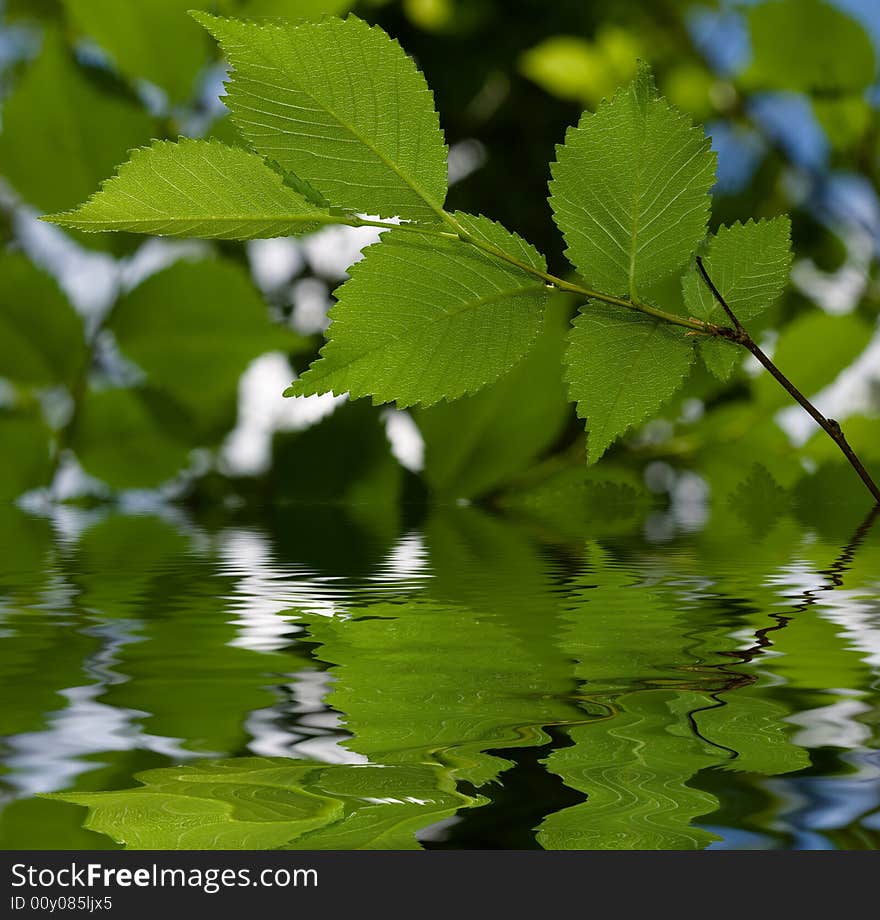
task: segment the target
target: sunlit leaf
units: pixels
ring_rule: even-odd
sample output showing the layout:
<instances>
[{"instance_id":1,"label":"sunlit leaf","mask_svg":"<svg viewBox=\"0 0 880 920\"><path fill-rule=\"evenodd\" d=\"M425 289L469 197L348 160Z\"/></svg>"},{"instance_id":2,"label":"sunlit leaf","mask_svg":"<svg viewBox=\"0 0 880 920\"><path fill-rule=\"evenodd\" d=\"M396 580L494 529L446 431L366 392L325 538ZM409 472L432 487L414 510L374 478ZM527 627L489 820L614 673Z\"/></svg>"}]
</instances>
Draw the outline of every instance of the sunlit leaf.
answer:
<instances>
[{"instance_id":1,"label":"sunlit leaf","mask_svg":"<svg viewBox=\"0 0 880 920\"><path fill-rule=\"evenodd\" d=\"M616 89L633 78L637 71L637 60L641 52L641 46L634 34L613 25L602 25L593 42L572 36L554 36L546 39L523 54L520 60L520 69L523 74L551 93L565 99L582 102L592 107L613 94Z\"/></svg>"},{"instance_id":2,"label":"sunlit leaf","mask_svg":"<svg viewBox=\"0 0 880 920\"><path fill-rule=\"evenodd\" d=\"M568 299L557 299L548 307L544 330L532 352L498 381L473 396L419 411L416 420L426 444L425 476L432 489L441 494L463 498L477 497L502 485L515 474L522 471L542 452L554 445L570 413L562 379L562 355L570 308Z\"/></svg>"},{"instance_id":3,"label":"sunlit leaf","mask_svg":"<svg viewBox=\"0 0 880 920\"><path fill-rule=\"evenodd\" d=\"M591 286L603 292L637 298L642 289L682 267L704 236L710 207L709 191L715 180L715 157L702 131L658 96L649 70L643 66L633 83L620 91L593 114L585 113L577 127L570 129L552 167L551 202L557 224L564 235L570 260Z\"/></svg>"},{"instance_id":4,"label":"sunlit leaf","mask_svg":"<svg viewBox=\"0 0 880 920\"><path fill-rule=\"evenodd\" d=\"M178 143L155 141L151 147L136 150L115 176L104 183L102 188L77 210L50 217L53 223L87 232L121 230L152 235L243 240L305 234L314 230L322 213L318 207L292 188L256 154L212 140L205 141L181 139Z\"/></svg>"},{"instance_id":5,"label":"sunlit leaf","mask_svg":"<svg viewBox=\"0 0 880 920\"><path fill-rule=\"evenodd\" d=\"M475 247L455 239L437 239L398 229L384 234L381 241L366 250L364 260L352 267L351 278L337 293L339 302L330 313L332 321L321 357L291 388L289 394L350 393L352 397L372 396L374 403L395 402L402 408L416 403L426 405L467 395L498 379L528 352L540 331L547 286L524 270L491 257ZM522 239L485 218L456 214L456 219L474 236L500 248L540 271L545 267L544 259Z\"/></svg>"},{"instance_id":6,"label":"sunlit leaf","mask_svg":"<svg viewBox=\"0 0 880 920\"><path fill-rule=\"evenodd\" d=\"M694 354L693 341L685 338L681 331L659 320L591 302L574 321L565 358L569 395L577 404L578 415L586 420L588 432L587 455L589 463L597 461L618 437L656 412L681 386L693 360Z\"/></svg>"},{"instance_id":7,"label":"sunlit leaf","mask_svg":"<svg viewBox=\"0 0 880 920\"><path fill-rule=\"evenodd\" d=\"M431 94L422 75L400 47L383 32L353 17L344 20L332 19L297 26L251 23L200 15L196 18L217 38L234 69L226 99L239 130L256 150L316 187L332 204L364 213L436 221L445 199L447 182L446 149ZM266 82L271 83L271 94L266 93Z\"/></svg>"},{"instance_id":8,"label":"sunlit leaf","mask_svg":"<svg viewBox=\"0 0 880 920\"><path fill-rule=\"evenodd\" d=\"M785 216L773 219L721 227L710 240L704 263L707 273L738 319L746 326L770 308L779 298L787 283L792 260L790 236L791 221ZM684 301L690 315L721 326L731 326L732 322L715 298L695 265L685 275L683 281ZM699 348L708 368L723 381L729 378L736 361L745 353L738 346L720 339L700 339Z\"/></svg>"}]
</instances>

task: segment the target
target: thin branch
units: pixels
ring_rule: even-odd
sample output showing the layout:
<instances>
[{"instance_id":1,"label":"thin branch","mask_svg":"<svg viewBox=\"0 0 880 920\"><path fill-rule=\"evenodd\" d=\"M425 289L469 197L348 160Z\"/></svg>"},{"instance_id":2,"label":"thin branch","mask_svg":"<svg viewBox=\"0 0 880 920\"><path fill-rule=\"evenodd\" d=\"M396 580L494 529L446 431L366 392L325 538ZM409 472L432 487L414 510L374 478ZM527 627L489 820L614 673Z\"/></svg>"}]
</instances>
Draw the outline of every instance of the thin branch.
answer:
<instances>
[{"instance_id":1,"label":"thin branch","mask_svg":"<svg viewBox=\"0 0 880 920\"><path fill-rule=\"evenodd\" d=\"M749 337L741 323L715 285L708 273L700 256L696 256L696 263L704 281L707 285L714 297L723 308L732 322L737 333L742 336Z\"/></svg>"},{"instance_id":2,"label":"thin branch","mask_svg":"<svg viewBox=\"0 0 880 920\"><path fill-rule=\"evenodd\" d=\"M849 444L838 422L823 415L782 372L754 341L736 316L709 276L701 258L697 257L696 262L703 279L714 297L723 308L734 324L734 330L720 329L717 334L747 349L788 393L814 420L832 439L858 474L876 502L880 505L880 489Z\"/></svg>"},{"instance_id":3,"label":"thin branch","mask_svg":"<svg viewBox=\"0 0 880 920\"><path fill-rule=\"evenodd\" d=\"M528 264L492 244L469 233L451 215L447 215L447 225L456 229L455 233L416 223L393 223L352 216L332 215L322 221L354 227L371 227L379 229L400 230L436 237L457 239L542 280L546 284L560 291L575 294L587 299L596 300L645 314L696 333L715 336L723 335L722 330L712 324L693 318L686 318L637 301L630 300L601 292L567 281Z\"/></svg>"}]
</instances>

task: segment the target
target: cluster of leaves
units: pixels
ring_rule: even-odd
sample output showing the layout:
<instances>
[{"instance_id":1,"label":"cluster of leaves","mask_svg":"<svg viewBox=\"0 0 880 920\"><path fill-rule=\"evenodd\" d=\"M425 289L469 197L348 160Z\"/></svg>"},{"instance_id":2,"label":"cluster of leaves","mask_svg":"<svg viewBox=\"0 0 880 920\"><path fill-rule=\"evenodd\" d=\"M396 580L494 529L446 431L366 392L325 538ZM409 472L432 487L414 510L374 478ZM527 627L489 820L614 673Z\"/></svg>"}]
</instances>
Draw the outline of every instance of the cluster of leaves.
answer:
<instances>
[{"instance_id":1,"label":"cluster of leaves","mask_svg":"<svg viewBox=\"0 0 880 920\"><path fill-rule=\"evenodd\" d=\"M485 218L446 210L446 148L427 86L411 60L384 33L353 18L289 27L197 16L219 40L234 68L226 100L248 150L207 142L160 143L139 152L85 206L53 220L79 230L116 230L231 239L300 234L325 223L361 224L363 213L405 221L368 250L340 292L322 355L290 389L290 395L343 394L406 407L462 398L498 381L528 354L540 334L551 278L543 257L521 238ZM634 81L570 131L553 167L550 203L574 264L592 296L573 325L564 356L569 393L588 425L587 459L596 461L619 436L658 411L680 388L691 369L697 338L683 334L726 319L690 262L698 247L706 245L706 264L728 304L747 322L758 318L775 303L786 284L791 261L788 218L724 226L705 244L715 159L703 134L657 95L650 73L643 66ZM730 377L737 358L731 343L707 336L699 344L707 368L723 381ZM660 309L680 283L685 315ZM356 60L368 63L360 81L346 80Z\"/></svg>"},{"instance_id":2,"label":"cluster of leaves","mask_svg":"<svg viewBox=\"0 0 880 920\"><path fill-rule=\"evenodd\" d=\"M603 298L583 304L564 343L561 335L574 303L547 291L545 258L520 237L486 218L447 208L447 148L425 79L393 40L353 18L290 26L202 16L233 66L227 101L233 117L212 139L146 140L178 134L177 125L152 118L131 95L146 80L162 89L172 105L191 98L196 77L213 55L202 31L174 2L154 0L113 18L94 0L65 0L48 18L65 16L70 32L97 40L129 90L109 92L107 75L85 78L53 31L5 106L0 169L21 197L45 211L64 212L92 191L131 146L137 148L115 178L77 211L58 218L83 245L131 252L132 239L80 233L108 229L216 240L222 252L238 254L229 241L307 234L327 224L363 224L362 214L404 221L369 248L338 295L326 347L290 391L302 395L335 391L411 408L426 444L424 481L433 492L459 497L485 497L527 475L543 496L580 493L594 481L571 452L533 471L535 461L572 442L569 399L588 423L587 459L597 460L618 438L662 410L673 420L688 399L724 405L734 394L743 426L766 428L770 455L737 439L739 476L722 477L720 492L730 495L757 460L786 488L802 473L766 412L782 406L765 381L746 378L734 347L667 322L725 322L693 268L692 254L702 250L711 273L742 319L761 328L788 317L776 306L791 264L790 226L773 197L737 208L736 217L758 213L765 219L720 227L706 238L715 161L701 132L656 94L648 71L636 69L635 56L649 50L618 23L600 28L583 66L595 77L587 89L561 88L562 94L594 105L624 80L635 79L570 131L553 167L551 205L580 281ZM164 370L179 378L168 384L123 344L122 352L143 370L138 387L157 385L173 401L129 399L128 380L112 412L76 411L72 427L54 440L90 452L78 429L106 460L82 465L115 488L155 485L185 466L192 447L216 446L235 418L232 384L249 359L270 347L305 354L309 347L248 309L239 349L226 361L227 336L203 336L199 346L225 380L225 421L201 404L204 376L183 385L188 335ZM825 125L860 106L874 70L873 52L862 29L818 0L798 12L782 0L749 11L754 57L736 88L743 93L769 89L808 91ZM799 320L781 334L792 378L806 364L805 392L817 392L862 351L873 333L869 319L823 317ZM249 17L339 14L353 5L335 0L229 0L185 6ZM648 455L709 470L722 426L712 413ZM40 413L20 408L8 420L30 461L16 466L18 485L33 487L55 468L39 445L47 439ZM824 69L820 87L789 51L770 69L767 18L783 18L808 59L847 61ZM407 16L430 30L484 28L487 14L472 19L445 3L432 13L407 3ZM665 37L660 84L671 98L699 116L712 113L681 88L688 82L664 63L681 39ZM130 464L141 449L120 452L120 428L105 422L124 408L128 440L167 462L139 470ZM553 89L540 74L565 72L550 47L523 58L523 71ZM834 362L801 358L828 335L845 343ZM191 320L180 297L174 309L184 328L201 326L206 312L194 308ZM159 34L174 34L175 53L154 53ZM71 97L67 106L51 98L51 87L63 84ZM822 31L834 51L803 44ZM642 312L606 302L610 298L648 308ZM27 113L37 108L46 113L36 128ZM344 439L355 429L339 423L335 433ZM567 46L563 61L586 50ZM144 298L140 309L152 314L152 298ZM36 171L30 148L45 159ZM130 465L127 477L107 472ZM50 140L69 137L70 150ZM638 9L639 24L653 12Z\"/></svg>"},{"instance_id":3,"label":"cluster of leaves","mask_svg":"<svg viewBox=\"0 0 880 920\"><path fill-rule=\"evenodd\" d=\"M191 464L192 448L217 447L236 419L236 381L247 363L268 349L296 353L310 346L255 308L259 297L238 265L245 253L224 243L219 257L205 248L193 252L197 265L178 265L115 299L103 316L82 318L40 265L58 265L22 232L25 249L36 258L31 264L15 244L2 257L5 277L0 320L6 347L0 361L0 376L6 386L0 423L5 441L16 449L3 452L3 499L52 483L60 457L73 450L84 470L113 490L156 487L190 465L192 474L207 467ZM197 72L211 59L203 31L177 4L154 0L128 8L123 16L104 16L104 4L71 2L63 4L9 4L6 13L15 23L39 19L45 24L41 49L32 64L14 71L0 135L0 173L11 191L16 230L26 222L18 208L29 206L42 211L64 210L86 197L127 153L166 132L176 133L188 121ZM356 479L377 486L366 450L333 477L322 462L309 469L310 441L322 440L329 454L339 442L370 435L383 485L399 479L376 417L362 411L341 413L305 441L278 437L275 458L316 479L323 472L326 490L303 480L298 494L368 498L381 504L387 496L357 486ZM552 393L536 400L532 424L508 433L514 449L479 467L474 488L492 488L553 443L565 424L565 405L558 393L558 348L549 341L519 373L531 370L550 383ZM471 487L455 478L468 470L466 453L447 459L447 424L441 411L435 421L426 413L424 422L431 460L426 477L434 488L456 494ZM343 11L348 5L335 0L245 1L223 5L224 12L302 17ZM469 449L477 453L492 442L494 420L480 401L471 407L463 400L457 420L470 428ZM127 259L137 251L135 238L71 234L77 245ZM61 35L98 41L112 70L92 66L93 56L73 55ZM140 92L146 81L162 90L172 106L161 119L154 116L156 101ZM512 374L490 398L496 406L526 389ZM291 478L285 475L268 484L277 494L292 497ZM156 35L174 36L176 52L156 54ZM226 136L234 132L221 121L215 130Z\"/></svg>"},{"instance_id":4,"label":"cluster of leaves","mask_svg":"<svg viewBox=\"0 0 880 920\"><path fill-rule=\"evenodd\" d=\"M427 87L413 64L385 34L353 18L292 27L200 17L221 42L234 69L227 98L234 122L251 150L205 141L159 143L137 153L101 191L75 212L52 219L79 230L117 230L230 239L292 235L363 213L407 221L369 249L338 294L326 345L319 360L291 387L291 395L347 394L405 407L461 398L497 381L529 353L541 330L548 295L545 260L523 240L485 218L445 211L447 151ZM681 385L693 361L694 341L656 315L642 315L640 304L656 304L652 290L685 267L706 234L715 161L704 135L657 97L649 72L643 68L634 82L570 132L554 166L551 203L574 265L601 299L626 298L620 305L588 303L575 323L565 354L570 395L589 424L588 458L596 461L617 437L656 411ZM771 306L785 285L790 262L788 221L732 226L710 245L708 260L730 305L750 320ZM685 302L692 314L716 322L720 307L700 291L695 269L684 274ZM729 375L735 359L731 346L712 342L707 347L707 365L722 376ZM357 59L370 63L358 83L344 79Z\"/></svg>"},{"instance_id":5,"label":"cluster of leaves","mask_svg":"<svg viewBox=\"0 0 880 920\"><path fill-rule=\"evenodd\" d=\"M876 230L864 214L875 211L878 174L876 96L877 58L869 30L837 6L822 0L771 0L714 16L705 8L683 18L697 45L709 44L709 37L748 32L750 51L718 63L715 74L701 57L682 54L681 32L673 39L664 27L665 10L645 7L636 27L624 16L603 25L590 41L575 34L550 37L521 55L521 72L555 96L595 106L611 86L630 78L633 54L650 53L660 72L660 86L672 102L707 122L723 158L714 195L715 220L791 209L798 254L811 279L760 315L745 297L737 312L755 336L778 329L774 355L779 366L809 395L819 394L864 352L876 335ZM668 437L661 443L654 437L644 442L649 456L699 470L717 496L744 498L746 484L771 483L775 509L806 502L809 493L830 504L857 498L857 489L819 436L811 439L795 464L795 452L772 418L785 406L785 396L770 379L748 373L734 351L722 343L707 340L698 346L715 380L692 371L683 394L707 411L697 420L666 413ZM853 416L844 426L869 468L877 468L877 417ZM690 314L704 318L713 301L701 279L693 275L685 284L684 302ZM748 271L746 260L760 249L761 261L784 257L767 229L745 246L740 271ZM831 307L823 293L860 274L868 274L864 288ZM845 185L855 174L863 183L852 197L834 202L836 182ZM712 247L731 255L738 244L722 227ZM706 54L714 62L738 46L734 40ZM811 151L800 149L798 135L813 137ZM820 455L818 478L804 474L803 467L814 468ZM781 111L790 124L775 123L773 111ZM793 167L802 183L797 188L790 182ZM817 303L831 313L814 311ZM762 297L757 277L756 300Z\"/></svg>"}]
</instances>

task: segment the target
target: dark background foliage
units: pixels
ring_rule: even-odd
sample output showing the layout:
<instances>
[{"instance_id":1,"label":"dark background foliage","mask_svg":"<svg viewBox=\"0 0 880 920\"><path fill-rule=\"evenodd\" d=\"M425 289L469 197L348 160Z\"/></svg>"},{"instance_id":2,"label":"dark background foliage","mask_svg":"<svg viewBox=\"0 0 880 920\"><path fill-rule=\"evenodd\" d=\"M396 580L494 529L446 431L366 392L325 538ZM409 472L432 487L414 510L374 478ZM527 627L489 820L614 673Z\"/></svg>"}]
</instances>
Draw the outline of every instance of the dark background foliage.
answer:
<instances>
[{"instance_id":1,"label":"dark background foliage","mask_svg":"<svg viewBox=\"0 0 880 920\"><path fill-rule=\"evenodd\" d=\"M305 368L320 346L333 291L370 233L335 228L303 241L208 245L62 233L35 221L39 213L75 207L138 145L179 134L236 139L218 100L224 70L211 43L185 14L192 5L240 15L317 15L350 9L392 33L417 60L433 88L451 149L452 207L489 215L538 245L557 273L568 271L546 201L547 166L568 125L631 77L639 57L653 65L661 91L708 129L719 155L715 223L793 213L796 264L789 293L755 333L822 408L843 420L869 465L880 462L876 260L880 235L876 54L880 15L872 2L584 2L580 0L418 0L348 3L343 0L221 0L199 3L144 0L108 17L102 0L7 0L0 36L0 240L0 417L2 498L111 499L135 490L201 505L258 498L397 506L401 499L477 499L557 517L563 507L589 511L609 500L646 501L647 493L702 508L707 496L756 495L755 507L791 505L816 514L811 494L864 503L860 484L813 428L746 362L729 385L718 384L699 366L664 417L631 434L598 469L584 469L581 430L563 396L559 363L562 330L575 305L559 299L544 349L477 397L407 415L367 405L338 406L332 400L284 401L279 394L293 371Z\"/></svg>"}]
</instances>

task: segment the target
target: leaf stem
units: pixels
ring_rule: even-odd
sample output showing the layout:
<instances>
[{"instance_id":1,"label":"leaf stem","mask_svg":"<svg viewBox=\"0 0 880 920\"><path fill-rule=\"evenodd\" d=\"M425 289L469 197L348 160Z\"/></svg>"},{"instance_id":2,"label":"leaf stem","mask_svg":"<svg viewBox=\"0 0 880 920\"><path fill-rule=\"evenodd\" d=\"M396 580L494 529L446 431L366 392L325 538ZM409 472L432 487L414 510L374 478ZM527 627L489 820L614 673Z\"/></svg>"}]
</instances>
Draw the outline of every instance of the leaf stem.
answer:
<instances>
[{"instance_id":1,"label":"leaf stem","mask_svg":"<svg viewBox=\"0 0 880 920\"><path fill-rule=\"evenodd\" d=\"M452 216L447 214L449 226L455 228L455 232L445 231L415 223L393 223L358 217L340 218L338 222L347 226L409 231L425 235L459 240L538 278L555 289L633 310L695 332L707 335L723 335L718 327L698 319L686 318L643 303L596 291L565 280L534 267L488 242L470 234Z\"/></svg>"},{"instance_id":2,"label":"leaf stem","mask_svg":"<svg viewBox=\"0 0 880 920\"><path fill-rule=\"evenodd\" d=\"M754 341L737 317L710 277L701 259L698 255L696 262L701 275L716 301L721 305L733 323L734 330L719 329L717 334L747 349L788 393L814 420L832 439L858 474L878 505L880 505L880 489L848 442L838 421L824 416L782 372L758 345Z\"/></svg>"}]
</instances>

